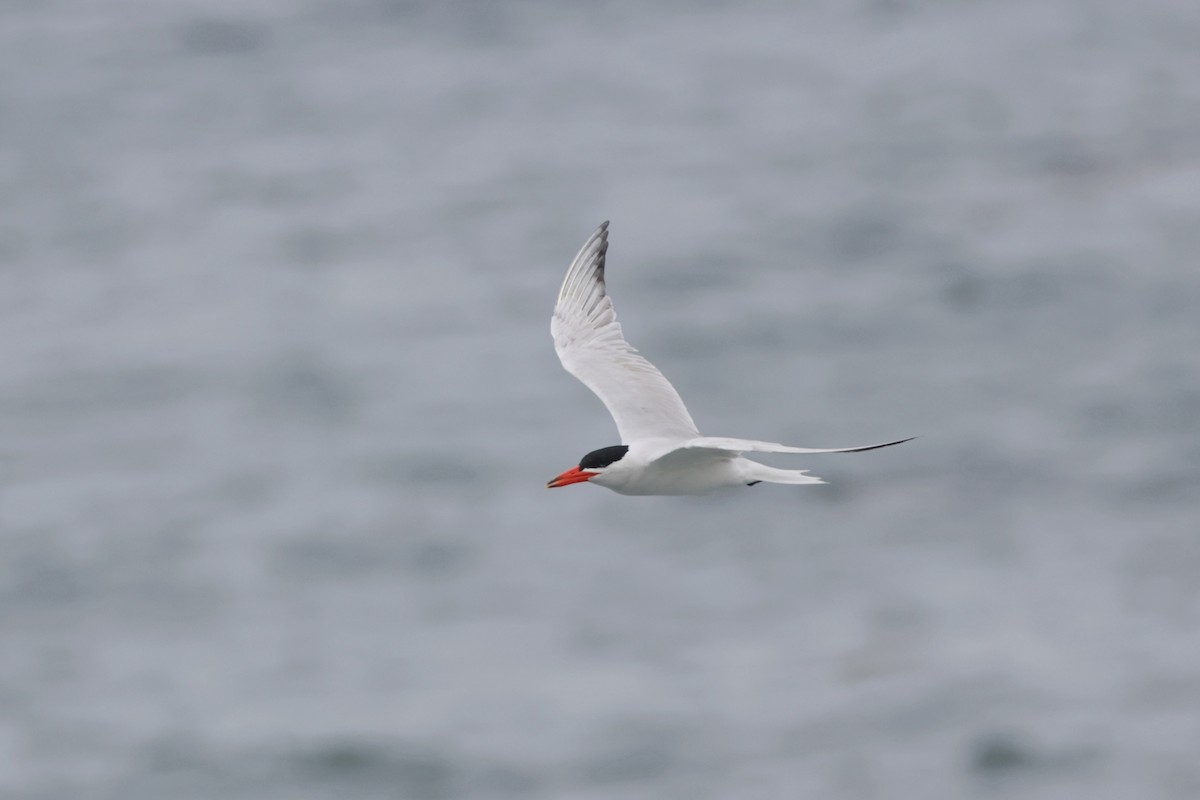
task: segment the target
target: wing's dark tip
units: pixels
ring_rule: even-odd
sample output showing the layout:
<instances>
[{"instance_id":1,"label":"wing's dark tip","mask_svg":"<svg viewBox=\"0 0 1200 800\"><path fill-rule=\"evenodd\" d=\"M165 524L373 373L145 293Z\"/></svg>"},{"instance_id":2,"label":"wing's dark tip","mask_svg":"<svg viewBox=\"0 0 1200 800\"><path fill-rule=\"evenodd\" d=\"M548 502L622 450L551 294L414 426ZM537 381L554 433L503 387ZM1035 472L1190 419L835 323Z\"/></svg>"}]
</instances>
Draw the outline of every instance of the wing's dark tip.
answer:
<instances>
[{"instance_id":1,"label":"wing's dark tip","mask_svg":"<svg viewBox=\"0 0 1200 800\"><path fill-rule=\"evenodd\" d=\"M845 452L864 452L896 445L911 441L920 437L915 436L886 443L863 447L844 451Z\"/></svg>"},{"instance_id":2,"label":"wing's dark tip","mask_svg":"<svg viewBox=\"0 0 1200 800\"><path fill-rule=\"evenodd\" d=\"M600 239L600 243L594 260L595 268L599 279L603 282L606 263L606 257L608 246L608 231L609 221L606 220L600 224L598 230Z\"/></svg>"}]
</instances>

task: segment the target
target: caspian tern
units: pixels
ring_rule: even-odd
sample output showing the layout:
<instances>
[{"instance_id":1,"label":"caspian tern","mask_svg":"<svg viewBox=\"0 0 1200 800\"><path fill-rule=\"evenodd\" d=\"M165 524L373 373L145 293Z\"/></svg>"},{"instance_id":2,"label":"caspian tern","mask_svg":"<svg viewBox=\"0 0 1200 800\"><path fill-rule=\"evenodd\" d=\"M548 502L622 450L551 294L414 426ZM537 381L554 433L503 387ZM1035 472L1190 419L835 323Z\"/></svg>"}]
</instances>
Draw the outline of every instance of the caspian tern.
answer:
<instances>
[{"instance_id":1,"label":"caspian tern","mask_svg":"<svg viewBox=\"0 0 1200 800\"><path fill-rule=\"evenodd\" d=\"M915 437L868 446L826 449L802 448L764 441L701 436L679 394L660 371L625 341L604 282L609 223L605 221L591 234L572 262L560 290L551 323L552 336L562 365L599 397L613 417L623 443L588 452L579 462L547 483L549 489L588 481L625 495L689 495L706 493L721 488L767 482L785 484L821 484L825 481L802 470L777 469L743 457L746 452L805 454L860 452L901 444Z\"/></svg>"}]
</instances>

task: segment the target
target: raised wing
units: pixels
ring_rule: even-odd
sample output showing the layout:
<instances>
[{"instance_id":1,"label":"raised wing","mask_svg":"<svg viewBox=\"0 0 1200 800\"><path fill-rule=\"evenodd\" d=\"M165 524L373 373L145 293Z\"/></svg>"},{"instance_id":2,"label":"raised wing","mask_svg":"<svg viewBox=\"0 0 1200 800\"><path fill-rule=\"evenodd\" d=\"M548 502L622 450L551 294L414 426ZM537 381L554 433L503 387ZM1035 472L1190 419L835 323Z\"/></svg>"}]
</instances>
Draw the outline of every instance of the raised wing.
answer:
<instances>
[{"instance_id":1,"label":"raised wing","mask_svg":"<svg viewBox=\"0 0 1200 800\"><path fill-rule=\"evenodd\" d=\"M581 381L601 399L614 419L623 443L655 438L694 439L699 433L679 394L660 371L625 341L610 298L606 294L604 275L609 222L605 221L592 233L573 261L562 284L551 322L551 330L557 353L565 369Z\"/></svg>"},{"instance_id":2,"label":"raised wing","mask_svg":"<svg viewBox=\"0 0 1200 800\"><path fill-rule=\"evenodd\" d=\"M912 437L880 444L846 448L822 449L795 447L771 442L719 437L697 437L679 445L677 450L718 451L730 453L758 452L804 454L815 454L861 452L887 447L910 441L917 437Z\"/></svg>"}]
</instances>

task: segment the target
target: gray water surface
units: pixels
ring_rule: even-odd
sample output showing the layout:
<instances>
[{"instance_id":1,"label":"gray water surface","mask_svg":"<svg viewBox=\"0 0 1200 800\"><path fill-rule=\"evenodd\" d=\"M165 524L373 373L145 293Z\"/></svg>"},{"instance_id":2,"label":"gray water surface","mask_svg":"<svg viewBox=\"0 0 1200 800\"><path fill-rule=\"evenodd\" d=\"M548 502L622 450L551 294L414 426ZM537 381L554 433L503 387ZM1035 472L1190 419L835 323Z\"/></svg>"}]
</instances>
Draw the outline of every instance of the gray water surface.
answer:
<instances>
[{"instance_id":1,"label":"gray water surface","mask_svg":"<svg viewBox=\"0 0 1200 800\"><path fill-rule=\"evenodd\" d=\"M0 796L23 798L575 798L1198 798L1200 787L1200 23L1192 0L1006 2L430 4L377 0L289 0L188 2L61 0L0 5ZM815 471L829 486L761 486L711 498L626 498L589 486L547 492L545 480L618 437L602 405L558 366L548 333L550 308L569 259L595 225L612 218L609 283L628 337L676 383L704 433L838 447L922 434L889 451L779 461Z\"/></svg>"}]
</instances>

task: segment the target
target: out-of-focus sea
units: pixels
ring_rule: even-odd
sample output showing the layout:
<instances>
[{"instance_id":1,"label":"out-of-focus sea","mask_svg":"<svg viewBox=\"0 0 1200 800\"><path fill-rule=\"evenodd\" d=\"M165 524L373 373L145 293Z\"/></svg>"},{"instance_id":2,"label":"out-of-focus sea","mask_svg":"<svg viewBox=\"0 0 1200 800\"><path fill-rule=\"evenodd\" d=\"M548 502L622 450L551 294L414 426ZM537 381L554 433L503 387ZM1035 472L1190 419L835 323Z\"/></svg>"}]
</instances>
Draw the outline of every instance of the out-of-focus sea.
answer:
<instances>
[{"instance_id":1,"label":"out-of-focus sea","mask_svg":"<svg viewBox=\"0 0 1200 800\"><path fill-rule=\"evenodd\" d=\"M394 0L16 0L0 5L0 797L20 799L334 798L824 798L1200 798L1200 18L1194 0L957 2L429 3ZM557 364L547 328L559 280L584 237L610 218L609 284L628 337L676 383L703 432L824 447L923 437L885 452L774 461L815 471L829 486L761 486L706 498L626 498L592 486L546 491L545 480L618 437L602 405Z\"/></svg>"}]
</instances>

